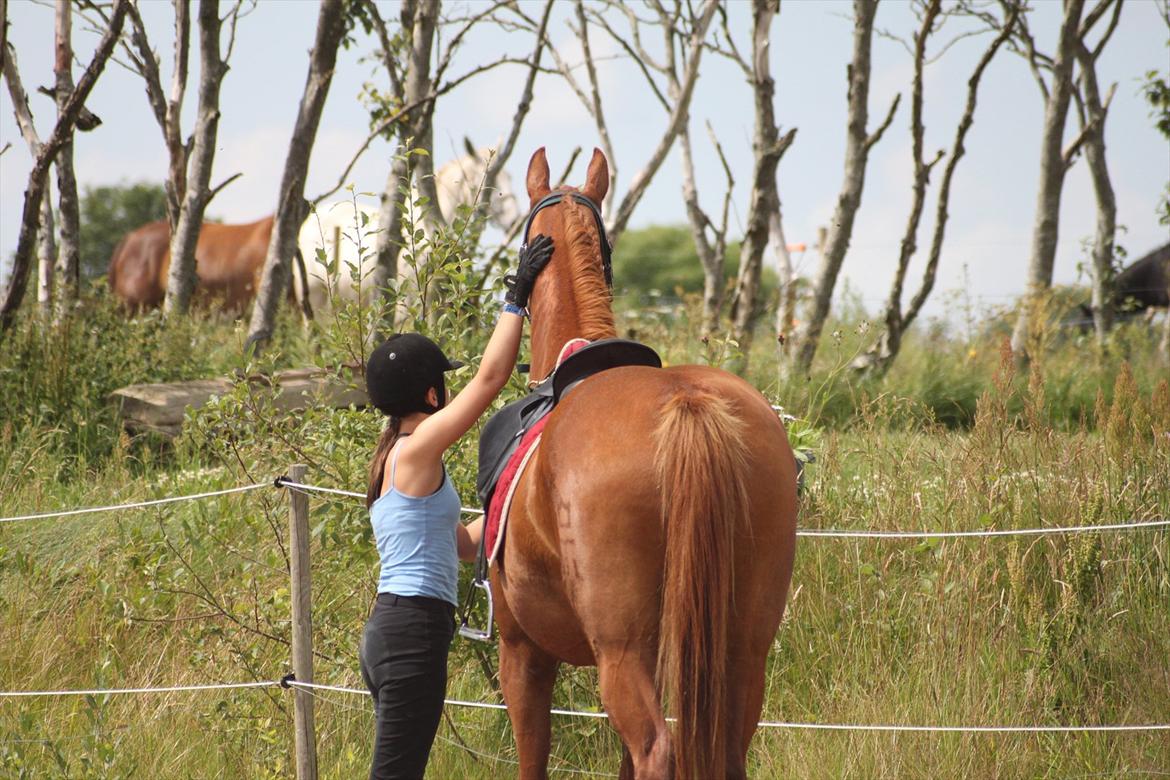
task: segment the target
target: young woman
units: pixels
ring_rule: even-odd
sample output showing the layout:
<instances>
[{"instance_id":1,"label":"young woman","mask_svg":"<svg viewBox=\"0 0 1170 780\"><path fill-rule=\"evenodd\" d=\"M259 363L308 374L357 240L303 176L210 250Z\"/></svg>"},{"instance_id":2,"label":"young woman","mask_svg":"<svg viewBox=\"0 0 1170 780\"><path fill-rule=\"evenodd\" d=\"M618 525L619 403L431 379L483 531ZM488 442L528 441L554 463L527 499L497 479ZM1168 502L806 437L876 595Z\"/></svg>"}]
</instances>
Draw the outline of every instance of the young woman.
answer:
<instances>
[{"instance_id":1,"label":"young woman","mask_svg":"<svg viewBox=\"0 0 1170 780\"><path fill-rule=\"evenodd\" d=\"M371 353L365 374L370 402L390 418L371 461L367 503L381 562L377 600L364 632L360 650L361 671L375 703L376 728L370 780L421 780L441 715L447 680L447 654L454 632L459 560L473 560L482 534L482 518L466 526L460 524L460 500L444 469L443 453L470 429L504 386L515 365L527 301L535 279L552 256L552 239L540 234L520 252L516 275L508 277L506 302L476 374L455 398L448 400L443 373L463 364L448 360L437 345L418 333L395 334Z\"/></svg>"}]
</instances>

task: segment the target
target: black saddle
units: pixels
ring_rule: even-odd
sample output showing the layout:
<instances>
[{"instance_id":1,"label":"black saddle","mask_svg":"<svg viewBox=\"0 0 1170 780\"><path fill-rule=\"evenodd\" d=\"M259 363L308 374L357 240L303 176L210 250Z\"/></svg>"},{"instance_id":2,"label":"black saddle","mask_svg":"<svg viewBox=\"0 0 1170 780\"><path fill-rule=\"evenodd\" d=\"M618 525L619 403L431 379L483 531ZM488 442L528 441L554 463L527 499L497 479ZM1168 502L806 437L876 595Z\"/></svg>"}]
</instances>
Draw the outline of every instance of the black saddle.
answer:
<instances>
[{"instance_id":1,"label":"black saddle","mask_svg":"<svg viewBox=\"0 0 1170 780\"><path fill-rule=\"evenodd\" d=\"M479 463L476 488L484 510L488 511L498 479L524 436L536 422L551 412L559 401L581 382L593 375L612 368L632 365L661 367L661 360L653 349L640 343L622 339L605 339L590 343L566 358L554 372L527 395L507 404L489 419L482 430L479 442Z\"/></svg>"}]
</instances>

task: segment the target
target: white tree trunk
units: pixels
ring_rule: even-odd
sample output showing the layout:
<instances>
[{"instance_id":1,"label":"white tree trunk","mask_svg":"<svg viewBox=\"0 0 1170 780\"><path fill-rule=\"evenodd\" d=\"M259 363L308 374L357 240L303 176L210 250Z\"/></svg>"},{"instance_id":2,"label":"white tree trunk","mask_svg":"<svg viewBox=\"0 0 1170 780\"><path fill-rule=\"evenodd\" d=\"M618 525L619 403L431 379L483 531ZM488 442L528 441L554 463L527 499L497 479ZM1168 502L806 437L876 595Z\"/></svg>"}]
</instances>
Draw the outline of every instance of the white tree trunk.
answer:
<instances>
[{"instance_id":1,"label":"white tree trunk","mask_svg":"<svg viewBox=\"0 0 1170 780\"><path fill-rule=\"evenodd\" d=\"M787 353L795 323L796 291L797 280L782 223L782 209L778 199L776 207L769 218L769 244L773 247L776 254L776 267L778 282L776 329L779 350L781 355L781 366L785 362L783 356Z\"/></svg>"},{"instance_id":2,"label":"white tree trunk","mask_svg":"<svg viewBox=\"0 0 1170 780\"><path fill-rule=\"evenodd\" d=\"M38 269L38 302L41 313L46 316L50 315L54 288L54 273L57 254L55 235L55 223L51 194L47 192L40 205L40 218L36 232L36 250ZM36 131L27 96L20 78L14 51L5 42L0 50L0 72L7 84L18 126L33 159L39 155L42 144Z\"/></svg>"},{"instance_id":3,"label":"white tree trunk","mask_svg":"<svg viewBox=\"0 0 1170 780\"><path fill-rule=\"evenodd\" d=\"M438 197L434 174L433 117L435 102L430 101L419 107L412 124L412 148L426 150L426 154L416 156L412 162L415 186L419 194L427 199L421 213L428 233L432 234L437 227L445 223L438 205ZM408 104L413 96L423 97L432 91L431 61L436 29L442 0L418 0L414 18L405 83Z\"/></svg>"},{"instance_id":4,"label":"white tree trunk","mask_svg":"<svg viewBox=\"0 0 1170 780\"><path fill-rule=\"evenodd\" d=\"M1073 86L1072 73L1078 41L1078 31L1085 0L1066 0L1058 44L1052 67L1052 82L1046 102L1041 141L1041 161L1031 251L1028 267L1026 295L1019 311L1011 342L1012 348L1018 359L1026 362L1032 341L1036 335L1044 297L1051 287L1058 236L1061 193L1067 168L1062 150L1064 131Z\"/></svg>"},{"instance_id":5,"label":"white tree trunk","mask_svg":"<svg viewBox=\"0 0 1170 780\"><path fill-rule=\"evenodd\" d=\"M68 133L55 160L58 189L59 244L55 270L59 288L57 292L58 308L62 311L78 298L80 281L79 244L80 223L77 187L73 163L73 126L70 122ZM59 119L65 110L73 90L72 67L71 25L72 17L70 0L56 0L55 17L55 96Z\"/></svg>"},{"instance_id":6,"label":"white tree trunk","mask_svg":"<svg viewBox=\"0 0 1170 780\"><path fill-rule=\"evenodd\" d=\"M431 90L431 57L439 10L437 0L409 0L403 4L401 16L403 28L411 30L411 47L402 86L402 104L416 106L402 121L398 134L400 144L398 154L392 162L381 199L380 222L374 249L377 259L373 281L375 289L382 290L391 281L399 277L398 262L403 240L403 212L407 199L411 197L410 179L414 173L425 175L416 169L419 157L415 157L415 172L407 161L407 142L413 148L424 148L428 154L420 157L431 160L430 128L434 102L422 103ZM440 217L434 183L432 162L429 168L433 174L427 180L428 188L418 188L419 193L430 198L429 208L421 216L428 230L432 230ZM405 302L400 295L397 300L399 310L392 313L394 320L398 320Z\"/></svg>"},{"instance_id":7,"label":"white tree trunk","mask_svg":"<svg viewBox=\"0 0 1170 780\"><path fill-rule=\"evenodd\" d=\"M291 259L296 250L297 234L309 209L304 197L305 178L321 115L331 82L339 44L344 32L344 0L323 0L320 6L315 42L311 53L309 70L287 156L281 183L274 224L259 291L252 314L247 344L258 349L272 338L276 311L289 283Z\"/></svg>"},{"instance_id":8,"label":"white tree trunk","mask_svg":"<svg viewBox=\"0 0 1170 780\"><path fill-rule=\"evenodd\" d=\"M197 284L196 247L210 193L210 180L217 138L220 88L227 69L220 52L220 34L219 0L200 0L199 15L201 65L197 115L185 179L185 189L177 222L172 233L170 248L171 262L169 266L164 311L168 316L185 314L188 310Z\"/></svg>"},{"instance_id":9,"label":"white tree trunk","mask_svg":"<svg viewBox=\"0 0 1170 780\"><path fill-rule=\"evenodd\" d=\"M753 0L752 9L753 30L752 39L752 83L754 98L755 128L753 142L754 161L751 193L732 308L732 337L739 343L739 356L732 367L741 374L747 370L755 325L759 314L759 289L764 253L770 237L772 216L779 213L780 205L777 187L777 170L781 157L794 140L796 131L791 130L781 138L774 116L774 81L770 73L771 27L773 19L779 10L779 3L774 0Z\"/></svg>"},{"instance_id":10,"label":"white tree trunk","mask_svg":"<svg viewBox=\"0 0 1170 780\"><path fill-rule=\"evenodd\" d=\"M723 296L723 278L725 258L722 236L717 234L715 247L708 239L706 231L709 220L700 207L695 180L693 158L689 130L686 125L680 130L678 139L680 150L683 175L683 198L691 228L692 236L704 274L703 308L701 329L704 337L708 337L718 329Z\"/></svg>"},{"instance_id":11,"label":"white tree trunk","mask_svg":"<svg viewBox=\"0 0 1170 780\"><path fill-rule=\"evenodd\" d=\"M882 316L885 328L876 344L855 362L854 367L861 370L886 370L900 348L902 336L907 325L902 313L902 293L909 264L917 249L917 235L924 206L931 170L942 158L942 151L930 162L925 161L923 112L924 98L924 74L928 38L935 30L935 21L941 11L941 0L928 0L919 30L914 39L914 71L911 102L912 176L912 202L902 240L894 276Z\"/></svg>"},{"instance_id":12,"label":"white tree trunk","mask_svg":"<svg viewBox=\"0 0 1170 780\"><path fill-rule=\"evenodd\" d=\"M854 27L852 60L848 68L848 113L844 179L815 281L812 306L806 321L799 330L792 358L798 371L807 372L815 356L821 333L829 312L833 291L850 242L854 219L861 202L869 151L877 143L892 120L901 96L896 97L884 122L872 133L867 133L869 84L871 67L871 43L877 4L876 0L854 0Z\"/></svg>"},{"instance_id":13,"label":"white tree trunk","mask_svg":"<svg viewBox=\"0 0 1170 780\"><path fill-rule=\"evenodd\" d=\"M1098 345L1103 347L1113 323L1113 262L1117 207L1106 160L1105 123L1112 91L1108 99L1102 100L1096 74L1096 58L1082 40L1077 48L1077 59L1081 69L1081 81L1088 133L1085 142L1085 153L1093 185L1097 206L1096 231L1092 252L1092 287L1091 306L1095 332Z\"/></svg>"},{"instance_id":14,"label":"white tree trunk","mask_svg":"<svg viewBox=\"0 0 1170 780\"><path fill-rule=\"evenodd\" d=\"M42 315L46 317L51 316L55 277L55 267L57 256L55 236L55 222L51 199L51 193L47 191L41 203L41 214L37 237L38 285L38 305Z\"/></svg>"}]
</instances>

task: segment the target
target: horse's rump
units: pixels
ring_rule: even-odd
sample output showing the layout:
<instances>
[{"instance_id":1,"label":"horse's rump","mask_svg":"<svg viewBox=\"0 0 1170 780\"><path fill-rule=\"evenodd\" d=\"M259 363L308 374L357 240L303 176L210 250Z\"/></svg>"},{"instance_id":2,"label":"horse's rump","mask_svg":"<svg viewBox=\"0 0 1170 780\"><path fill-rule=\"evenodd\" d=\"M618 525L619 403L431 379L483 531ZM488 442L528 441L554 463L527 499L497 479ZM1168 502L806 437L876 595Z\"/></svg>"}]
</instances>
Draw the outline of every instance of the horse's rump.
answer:
<instances>
[{"instance_id":1,"label":"horse's rump","mask_svg":"<svg viewBox=\"0 0 1170 780\"><path fill-rule=\"evenodd\" d=\"M738 377L710 368L691 366L662 369L619 367L584 381L551 415L536 458L517 497L513 534L522 525L528 559L558 551L561 582L580 622L598 654L627 645L631 633L662 641L660 667L682 684L725 677L724 670L709 665L734 663L771 644L782 610L794 545L796 489L795 463L782 426L761 394ZM735 695L732 682L725 689L697 691L692 714ZM516 614L524 630L540 642L540 629ZM708 590L685 590L676 581ZM687 705L676 693L673 708ZM536 518L556 519L540 527ZM689 559L676 558L677 551L687 551ZM505 546L509 567L514 557Z\"/></svg>"}]
</instances>

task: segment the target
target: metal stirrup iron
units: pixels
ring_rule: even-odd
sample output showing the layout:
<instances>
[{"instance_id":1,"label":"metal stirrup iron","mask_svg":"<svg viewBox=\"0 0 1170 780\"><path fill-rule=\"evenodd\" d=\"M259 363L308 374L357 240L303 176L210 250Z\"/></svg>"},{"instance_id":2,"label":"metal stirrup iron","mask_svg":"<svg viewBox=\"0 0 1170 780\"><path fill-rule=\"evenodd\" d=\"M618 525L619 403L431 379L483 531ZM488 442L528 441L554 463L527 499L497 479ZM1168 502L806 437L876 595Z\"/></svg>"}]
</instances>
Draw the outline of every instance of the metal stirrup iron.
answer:
<instances>
[{"instance_id":1,"label":"metal stirrup iron","mask_svg":"<svg viewBox=\"0 0 1170 780\"><path fill-rule=\"evenodd\" d=\"M490 584L487 577L486 544L486 537L481 538L475 566L473 579L469 586L458 632L461 637L477 641L490 642L493 638L494 607ZM486 629L478 629L468 625L477 590L482 591L486 597L487 607Z\"/></svg>"}]
</instances>

